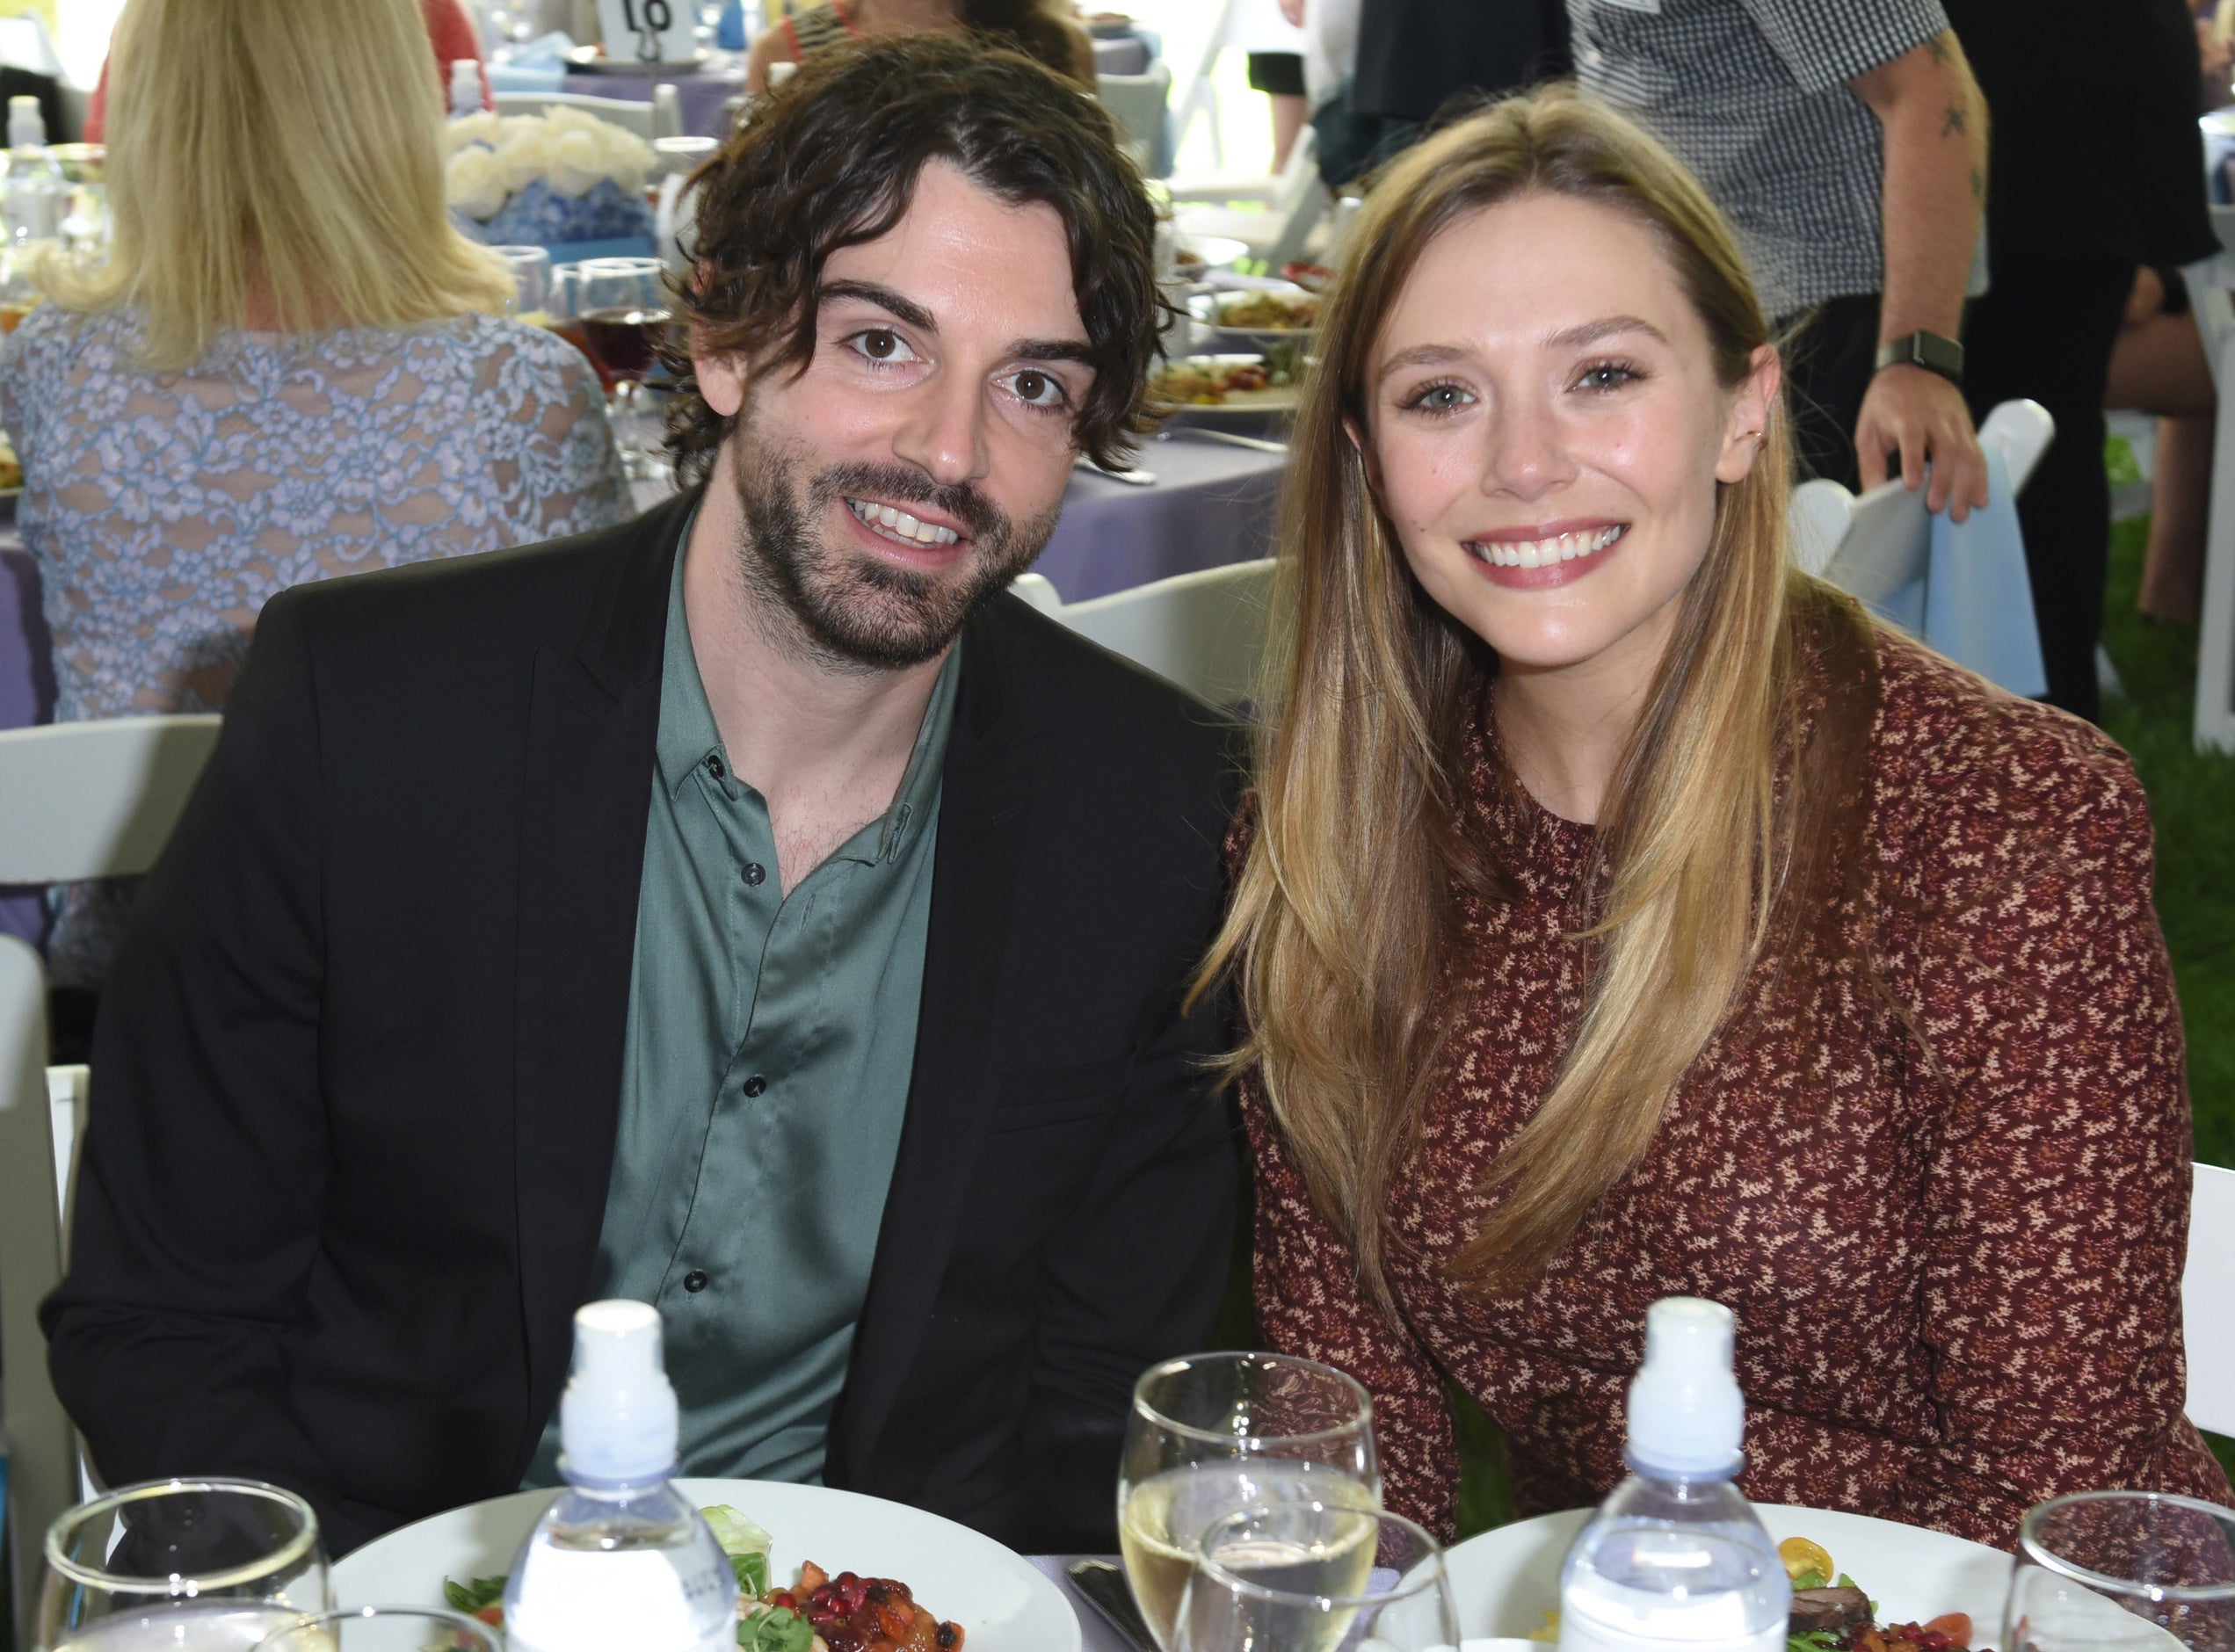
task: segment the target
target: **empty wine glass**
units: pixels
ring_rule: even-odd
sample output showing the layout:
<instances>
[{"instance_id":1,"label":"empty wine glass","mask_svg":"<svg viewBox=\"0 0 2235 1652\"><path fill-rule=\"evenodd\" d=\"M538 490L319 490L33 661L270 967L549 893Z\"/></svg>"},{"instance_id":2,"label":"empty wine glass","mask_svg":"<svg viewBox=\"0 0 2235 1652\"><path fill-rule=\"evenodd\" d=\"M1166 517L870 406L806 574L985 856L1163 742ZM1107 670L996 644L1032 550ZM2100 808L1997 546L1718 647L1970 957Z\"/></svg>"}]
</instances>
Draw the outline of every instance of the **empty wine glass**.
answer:
<instances>
[{"instance_id":1,"label":"empty wine glass","mask_svg":"<svg viewBox=\"0 0 2235 1652\"><path fill-rule=\"evenodd\" d=\"M1348 1375L1317 1362L1263 1351L1191 1355L1154 1366L1136 1383L1118 1484L1118 1523L1124 1569L1143 1616L1165 1652L1174 1652L1173 1623L1203 1530L1225 1514L1278 1501L1318 1502L1332 1507L1377 1509L1382 1488L1368 1394Z\"/></svg>"},{"instance_id":2,"label":"empty wine glass","mask_svg":"<svg viewBox=\"0 0 2235 1652\"><path fill-rule=\"evenodd\" d=\"M2235 1511L2177 1495L2120 1490L2075 1494L2050 1500L2029 1511L2022 1523L2004 1624L2005 1652L2235 1652Z\"/></svg>"},{"instance_id":3,"label":"empty wine glass","mask_svg":"<svg viewBox=\"0 0 2235 1652\"><path fill-rule=\"evenodd\" d=\"M499 245L490 248L510 268L515 282L514 314L518 319L537 325L550 326L554 319L553 265L548 250L538 245Z\"/></svg>"},{"instance_id":4,"label":"empty wine glass","mask_svg":"<svg viewBox=\"0 0 2235 1652\"><path fill-rule=\"evenodd\" d=\"M273 1632L330 1606L328 1569L314 1512L300 1496L276 1486L248 1480L204 1479L147 1482L120 1489L64 1513L46 1533L43 1575L32 1642L33 1652L132 1652L160 1647L174 1652L243 1652Z\"/></svg>"},{"instance_id":5,"label":"empty wine glass","mask_svg":"<svg viewBox=\"0 0 2235 1652\"><path fill-rule=\"evenodd\" d=\"M1215 1522L1201 1535L1197 1563L1183 1592L1175 1630L1175 1652L1449 1652L1460 1647L1455 1609L1440 1547L1423 1528L1394 1514L1317 1502L1279 1503L1237 1512Z\"/></svg>"},{"instance_id":6,"label":"empty wine glass","mask_svg":"<svg viewBox=\"0 0 2235 1652\"><path fill-rule=\"evenodd\" d=\"M495 1628L462 1614L432 1607L366 1606L304 1618L259 1642L253 1652L503 1652L503 1641Z\"/></svg>"},{"instance_id":7,"label":"empty wine glass","mask_svg":"<svg viewBox=\"0 0 2235 1652\"><path fill-rule=\"evenodd\" d=\"M633 482L663 475L665 467L652 453L659 424L643 383L655 364L657 347L665 337L671 318L663 264L657 258L587 259L577 266L574 321L607 392L607 409L626 473Z\"/></svg>"}]
</instances>

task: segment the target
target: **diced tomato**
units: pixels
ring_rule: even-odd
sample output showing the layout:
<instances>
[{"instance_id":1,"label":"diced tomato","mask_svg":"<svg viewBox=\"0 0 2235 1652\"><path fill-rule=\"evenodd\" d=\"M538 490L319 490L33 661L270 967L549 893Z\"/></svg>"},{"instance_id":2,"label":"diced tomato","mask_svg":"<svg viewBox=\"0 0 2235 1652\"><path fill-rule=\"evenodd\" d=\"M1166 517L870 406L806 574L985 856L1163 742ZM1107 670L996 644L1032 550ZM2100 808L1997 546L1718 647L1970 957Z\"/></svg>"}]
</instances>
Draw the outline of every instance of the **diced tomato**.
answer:
<instances>
[{"instance_id":1,"label":"diced tomato","mask_svg":"<svg viewBox=\"0 0 2235 1652\"><path fill-rule=\"evenodd\" d=\"M1958 1652L1968 1652L1972 1631L1972 1624L1969 1615L1962 1612L1951 1612L1934 1618L1922 1626L1927 1634L1937 1634L1946 1637L1949 1646Z\"/></svg>"},{"instance_id":2,"label":"diced tomato","mask_svg":"<svg viewBox=\"0 0 2235 1652\"><path fill-rule=\"evenodd\" d=\"M492 1604L478 1610L474 1615L478 1620L495 1627L502 1627L504 1620L504 1609L502 1604Z\"/></svg>"}]
</instances>

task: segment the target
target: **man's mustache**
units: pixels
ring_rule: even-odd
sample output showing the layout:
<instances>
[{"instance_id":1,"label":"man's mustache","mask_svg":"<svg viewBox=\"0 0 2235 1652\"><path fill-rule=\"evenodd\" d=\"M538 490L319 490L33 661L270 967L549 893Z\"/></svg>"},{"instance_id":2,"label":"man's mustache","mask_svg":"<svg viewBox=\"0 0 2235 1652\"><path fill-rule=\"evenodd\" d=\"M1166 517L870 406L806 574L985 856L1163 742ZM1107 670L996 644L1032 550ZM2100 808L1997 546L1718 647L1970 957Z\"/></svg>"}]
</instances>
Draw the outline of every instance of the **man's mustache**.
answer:
<instances>
[{"instance_id":1,"label":"man's mustache","mask_svg":"<svg viewBox=\"0 0 2235 1652\"><path fill-rule=\"evenodd\" d=\"M941 484L913 467L853 462L831 467L819 474L810 490L818 504L843 496L927 505L960 523L975 542L997 545L1005 542L1012 528L1007 514L969 483Z\"/></svg>"}]
</instances>

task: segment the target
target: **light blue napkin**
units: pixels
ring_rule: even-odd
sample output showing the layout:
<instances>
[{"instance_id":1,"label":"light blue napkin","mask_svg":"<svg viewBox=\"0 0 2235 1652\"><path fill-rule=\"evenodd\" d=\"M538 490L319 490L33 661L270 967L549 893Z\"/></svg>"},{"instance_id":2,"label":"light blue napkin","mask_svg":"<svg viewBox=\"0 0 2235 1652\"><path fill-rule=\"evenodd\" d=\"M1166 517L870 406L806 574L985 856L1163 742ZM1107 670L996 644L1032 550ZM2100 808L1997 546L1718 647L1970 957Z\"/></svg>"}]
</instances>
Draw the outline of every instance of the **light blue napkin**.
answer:
<instances>
[{"instance_id":1,"label":"light blue napkin","mask_svg":"<svg viewBox=\"0 0 2235 1652\"><path fill-rule=\"evenodd\" d=\"M1924 576L1874 605L1881 617L1918 636L1937 651L2015 695L2037 697L2047 685L2018 515L2004 460L1997 448L1984 448L1989 472L1990 504L1959 524L1942 512L1931 518L1929 557Z\"/></svg>"}]
</instances>

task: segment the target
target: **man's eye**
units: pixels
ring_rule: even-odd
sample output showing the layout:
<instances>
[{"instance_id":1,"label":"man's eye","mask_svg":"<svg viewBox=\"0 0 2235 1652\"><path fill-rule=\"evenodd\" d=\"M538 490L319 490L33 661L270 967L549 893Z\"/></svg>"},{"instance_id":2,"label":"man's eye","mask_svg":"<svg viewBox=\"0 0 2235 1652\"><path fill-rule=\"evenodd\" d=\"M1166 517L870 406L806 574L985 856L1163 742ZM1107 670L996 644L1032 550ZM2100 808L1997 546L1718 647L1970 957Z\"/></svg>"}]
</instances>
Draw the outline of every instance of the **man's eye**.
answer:
<instances>
[{"instance_id":1,"label":"man's eye","mask_svg":"<svg viewBox=\"0 0 2235 1652\"><path fill-rule=\"evenodd\" d=\"M1027 369L1014 374L1011 381L1012 388L1019 398L1030 405L1040 407L1057 407L1064 404L1068 398L1063 385L1051 375L1038 370Z\"/></svg>"},{"instance_id":2,"label":"man's eye","mask_svg":"<svg viewBox=\"0 0 2235 1652\"><path fill-rule=\"evenodd\" d=\"M854 335L850 342L860 354L874 362L886 363L910 359L911 354L897 333L889 329L871 329Z\"/></svg>"}]
</instances>

